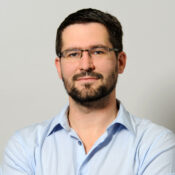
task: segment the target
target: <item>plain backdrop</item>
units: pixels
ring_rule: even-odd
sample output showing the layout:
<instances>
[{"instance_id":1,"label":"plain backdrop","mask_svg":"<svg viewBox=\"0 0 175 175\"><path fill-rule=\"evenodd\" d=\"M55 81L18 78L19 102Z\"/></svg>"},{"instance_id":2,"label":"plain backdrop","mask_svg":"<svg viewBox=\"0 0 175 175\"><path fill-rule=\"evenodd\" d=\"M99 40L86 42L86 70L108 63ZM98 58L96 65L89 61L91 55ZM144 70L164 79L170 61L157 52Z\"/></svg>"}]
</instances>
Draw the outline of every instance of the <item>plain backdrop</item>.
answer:
<instances>
[{"instance_id":1,"label":"plain backdrop","mask_svg":"<svg viewBox=\"0 0 175 175\"><path fill-rule=\"evenodd\" d=\"M131 0L90 0L86 1L78 0L66 0L62 1L58 0L0 0L0 157L2 157L2 153L9 138L15 131L35 123L41 122L55 116L67 102L68 98L62 83L59 79L54 65L55 53L55 42L56 30L61 21L69 14L79 9L91 7L99 9L110 13L114 15L121 21L124 32L124 49L127 54L127 65L124 74L120 75L117 87L117 96L131 113L137 116L151 120L168 128L175 131L175 39L175 0Z\"/></svg>"}]
</instances>

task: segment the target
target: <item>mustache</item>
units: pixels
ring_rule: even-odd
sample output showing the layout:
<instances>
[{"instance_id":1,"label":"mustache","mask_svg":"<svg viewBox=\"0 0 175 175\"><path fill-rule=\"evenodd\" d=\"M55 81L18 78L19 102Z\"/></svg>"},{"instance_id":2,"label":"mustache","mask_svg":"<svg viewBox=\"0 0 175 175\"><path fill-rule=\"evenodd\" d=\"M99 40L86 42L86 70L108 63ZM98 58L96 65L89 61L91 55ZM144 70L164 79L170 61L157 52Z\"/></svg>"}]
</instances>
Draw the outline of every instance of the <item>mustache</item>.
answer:
<instances>
[{"instance_id":1,"label":"mustache","mask_svg":"<svg viewBox=\"0 0 175 175\"><path fill-rule=\"evenodd\" d=\"M74 75L72 79L75 81L80 78L87 76L89 76L99 79L103 79L103 75L99 73L93 72L89 72L85 71L83 72L82 72L79 74Z\"/></svg>"}]
</instances>

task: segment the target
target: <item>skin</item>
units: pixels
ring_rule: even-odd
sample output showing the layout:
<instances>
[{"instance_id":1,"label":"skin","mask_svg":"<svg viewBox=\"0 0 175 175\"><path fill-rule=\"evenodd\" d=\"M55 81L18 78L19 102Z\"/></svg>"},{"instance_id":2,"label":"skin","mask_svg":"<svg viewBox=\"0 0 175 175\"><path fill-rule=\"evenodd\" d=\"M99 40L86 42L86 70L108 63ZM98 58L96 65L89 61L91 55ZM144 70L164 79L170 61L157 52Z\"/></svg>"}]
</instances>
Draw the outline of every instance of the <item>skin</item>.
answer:
<instances>
[{"instance_id":1,"label":"skin","mask_svg":"<svg viewBox=\"0 0 175 175\"><path fill-rule=\"evenodd\" d=\"M124 52L120 52L117 59L114 52L110 52L107 58L95 60L90 57L87 52L84 52L82 57L79 61L71 63L64 59L56 58L55 60L55 64L60 78L67 82L67 90L69 91L71 85L74 84L75 87L82 92L82 95L86 95L87 90L90 94L92 89L96 89L102 84L106 83L107 79L114 71L116 79L119 74L123 73L126 63L126 55ZM99 100L92 102L87 105L82 105L78 103L73 99L69 95L69 115L68 117L70 126L74 129L84 144L85 151L87 154L95 142L105 131L108 125L116 118L118 110L116 107L116 89L114 88L110 94ZM109 40L109 35L106 29L101 23L94 23L80 24L74 24L69 26L65 28L62 34L62 40L63 42L62 51L67 49L72 48L88 49L95 45L103 45L108 47L113 49L113 47ZM77 74L79 74L83 71L87 71L90 70L102 74L104 78L102 79L97 79L90 76L82 77L75 81L72 80L72 77ZM85 84L90 84L90 90L85 88Z\"/></svg>"}]
</instances>

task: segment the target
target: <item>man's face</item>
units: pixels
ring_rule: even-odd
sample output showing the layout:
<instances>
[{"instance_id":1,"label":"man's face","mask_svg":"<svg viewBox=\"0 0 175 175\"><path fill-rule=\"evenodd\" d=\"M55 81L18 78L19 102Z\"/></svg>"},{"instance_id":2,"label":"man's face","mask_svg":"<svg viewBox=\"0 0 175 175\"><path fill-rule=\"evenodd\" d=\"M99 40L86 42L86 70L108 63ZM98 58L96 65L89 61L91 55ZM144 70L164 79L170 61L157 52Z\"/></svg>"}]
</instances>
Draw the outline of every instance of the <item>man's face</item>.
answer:
<instances>
[{"instance_id":1,"label":"man's face","mask_svg":"<svg viewBox=\"0 0 175 175\"><path fill-rule=\"evenodd\" d=\"M71 61L65 58L56 58L56 66L60 77L63 79L64 85L69 95L76 101L82 104L89 103L89 102L98 100L110 94L114 89L115 91L115 86L117 81L118 73L118 67L119 69L119 74L123 71L118 63L115 53L113 51L109 52L106 56L100 57L97 59L92 57L85 51L82 55L82 59ZM62 51L70 49L88 49L101 45L112 49L112 45L109 41L109 37L108 33L106 29L102 24L96 23L88 23L84 24L75 24L71 25L64 29L62 36Z\"/></svg>"}]
</instances>

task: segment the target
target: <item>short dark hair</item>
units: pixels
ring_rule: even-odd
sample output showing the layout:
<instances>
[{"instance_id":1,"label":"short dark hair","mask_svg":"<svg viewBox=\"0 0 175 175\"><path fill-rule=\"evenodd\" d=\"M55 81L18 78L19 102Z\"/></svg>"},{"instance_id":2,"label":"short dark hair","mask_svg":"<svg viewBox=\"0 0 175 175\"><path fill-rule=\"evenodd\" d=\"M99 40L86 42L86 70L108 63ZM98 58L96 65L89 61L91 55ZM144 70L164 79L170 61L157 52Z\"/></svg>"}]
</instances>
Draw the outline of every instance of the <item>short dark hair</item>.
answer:
<instances>
[{"instance_id":1,"label":"short dark hair","mask_svg":"<svg viewBox=\"0 0 175 175\"><path fill-rule=\"evenodd\" d=\"M79 24L86 23L95 22L103 24L106 28L109 34L109 40L113 46L113 47L118 49L118 53L119 52L123 50L122 38L123 34L122 27L120 23L116 17L111 15L112 14L106 13L96 9L89 8L87 9L82 9L76 12L71 14L67 17L65 19L60 25L57 30L56 41L56 52L57 56L60 56L60 54L62 46L62 33L64 29L68 26L72 24Z\"/></svg>"}]
</instances>

